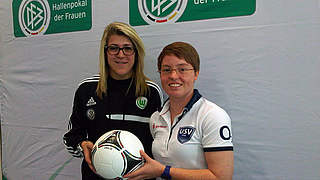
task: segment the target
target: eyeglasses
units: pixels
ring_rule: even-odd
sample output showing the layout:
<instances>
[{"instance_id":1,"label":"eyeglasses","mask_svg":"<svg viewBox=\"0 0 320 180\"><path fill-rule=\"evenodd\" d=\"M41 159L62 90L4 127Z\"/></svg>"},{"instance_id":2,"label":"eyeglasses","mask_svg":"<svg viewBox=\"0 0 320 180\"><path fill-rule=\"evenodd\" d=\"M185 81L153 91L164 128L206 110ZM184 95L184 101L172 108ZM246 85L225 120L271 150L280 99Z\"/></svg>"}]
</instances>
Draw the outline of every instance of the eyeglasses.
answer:
<instances>
[{"instance_id":1,"label":"eyeglasses","mask_svg":"<svg viewBox=\"0 0 320 180\"><path fill-rule=\"evenodd\" d=\"M189 71L194 70L193 68L186 68L182 67L174 68L164 67L166 68L162 68L159 72L165 75L169 75L170 74L174 71L176 71L176 73L181 75L185 74Z\"/></svg>"},{"instance_id":2,"label":"eyeglasses","mask_svg":"<svg viewBox=\"0 0 320 180\"><path fill-rule=\"evenodd\" d=\"M105 46L105 50L111 55L118 55L121 49L123 53L123 54L127 56L133 55L135 51L133 47L129 46L125 46L121 48L118 46L110 45L112 46Z\"/></svg>"}]
</instances>

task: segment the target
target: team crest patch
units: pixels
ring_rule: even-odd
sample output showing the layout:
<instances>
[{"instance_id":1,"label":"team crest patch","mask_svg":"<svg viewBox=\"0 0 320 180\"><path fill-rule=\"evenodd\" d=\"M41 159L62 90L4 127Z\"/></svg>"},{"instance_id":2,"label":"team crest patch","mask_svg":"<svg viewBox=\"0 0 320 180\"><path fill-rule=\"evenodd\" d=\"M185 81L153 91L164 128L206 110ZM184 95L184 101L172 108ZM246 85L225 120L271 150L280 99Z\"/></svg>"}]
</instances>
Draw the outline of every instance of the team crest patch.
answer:
<instances>
[{"instance_id":1,"label":"team crest patch","mask_svg":"<svg viewBox=\"0 0 320 180\"><path fill-rule=\"evenodd\" d=\"M178 141L182 144L189 141L194 133L195 132L195 128L190 126L186 126L184 127L180 127L178 133L177 137Z\"/></svg>"},{"instance_id":2,"label":"team crest patch","mask_svg":"<svg viewBox=\"0 0 320 180\"><path fill-rule=\"evenodd\" d=\"M88 109L87 112L87 117L91 120L93 120L95 117L95 111L92 109Z\"/></svg>"},{"instance_id":3,"label":"team crest patch","mask_svg":"<svg viewBox=\"0 0 320 180\"><path fill-rule=\"evenodd\" d=\"M139 97L136 99L136 103L137 107L143 110L144 108L145 110L146 105L147 107L148 99L145 97L141 97L143 96Z\"/></svg>"}]
</instances>

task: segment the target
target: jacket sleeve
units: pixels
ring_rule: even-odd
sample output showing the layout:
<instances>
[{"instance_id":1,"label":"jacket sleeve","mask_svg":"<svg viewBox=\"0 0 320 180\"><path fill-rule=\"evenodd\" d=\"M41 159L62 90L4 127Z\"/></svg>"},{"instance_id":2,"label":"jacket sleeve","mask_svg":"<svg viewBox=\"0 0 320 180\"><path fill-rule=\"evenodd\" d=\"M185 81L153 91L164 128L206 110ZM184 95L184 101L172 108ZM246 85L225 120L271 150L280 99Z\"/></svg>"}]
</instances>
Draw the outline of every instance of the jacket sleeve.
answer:
<instances>
[{"instance_id":1,"label":"jacket sleeve","mask_svg":"<svg viewBox=\"0 0 320 180\"><path fill-rule=\"evenodd\" d=\"M63 142L68 152L72 154L72 156L77 157L83 157L82 150L79 145L79 143L87 139L87 133L85 124L84 119L81 115L82 110L81 109L81 102L80 93L79 89L78 89L75 94L73 105L72 114L71 114L68 126L68 131L63 137Z\"/></svg>"},{"instance_id":2,"label":"jacket sleeve","mask_svg":"<svg viewBox=\"0 0 320 180\"><path fill-rule=\"evenodd\" d=\"M153 90L156 93L152 93L152 97L151 97L154 104L155 102L155 105L158 111L162 106L163 104L163 94L161 88L155 83L151 81L147 81L148 86L150 86Z\"/></svg>"}]
</instances>

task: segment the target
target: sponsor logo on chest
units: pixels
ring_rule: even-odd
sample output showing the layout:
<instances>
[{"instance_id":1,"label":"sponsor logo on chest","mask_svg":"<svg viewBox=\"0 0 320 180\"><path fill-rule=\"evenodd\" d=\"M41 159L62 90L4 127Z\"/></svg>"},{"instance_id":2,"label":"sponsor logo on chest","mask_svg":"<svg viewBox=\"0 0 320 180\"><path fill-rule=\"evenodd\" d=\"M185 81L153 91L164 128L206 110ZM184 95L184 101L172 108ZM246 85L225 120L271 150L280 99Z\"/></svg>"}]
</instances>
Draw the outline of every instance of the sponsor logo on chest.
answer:
<instances>
[{"instance_id":1,"label":"sponsor logo on chest","mask_svg":"<svg viewBox=\"0 0 320 180\"><path fill-rule=\"evenodd\" d=\"M152 126L153 129L162 128L167 128L169 126L165 125L156 125L154 122Z\"/></svg>"}]
</instances>

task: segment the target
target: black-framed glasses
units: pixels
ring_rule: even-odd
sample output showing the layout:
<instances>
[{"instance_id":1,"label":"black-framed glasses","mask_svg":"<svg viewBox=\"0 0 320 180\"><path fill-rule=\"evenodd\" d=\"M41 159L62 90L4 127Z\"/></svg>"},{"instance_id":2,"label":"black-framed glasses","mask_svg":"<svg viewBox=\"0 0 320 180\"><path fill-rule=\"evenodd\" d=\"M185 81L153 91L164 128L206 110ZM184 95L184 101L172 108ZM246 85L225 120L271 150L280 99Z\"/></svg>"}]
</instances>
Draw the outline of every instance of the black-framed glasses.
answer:
<instances>
[{"instance_id":1,"label":"black-framed glasses","mask_svg":"<svg viewBox=\"0 0 320 180\"><path fill-rule=\"evenodd\" d=\"M185 74L189 71L193 70L195 69L191 68L180 67L176 68L164 67L162 68L161 68L159 72L162 74L167 75L171 74L174 70L177 74L181 74L181 75Z\"/></svg>"},{"instance_id":2,"label":"black-framed glasses","mask_svg":"<svg viewBox=\"0 0 320 180\"><path fill-rule=\"evenodd\" d=\"M120 50L122 50L123 54L127 56L133 55L135 52L135 51L134 47L130 46L125 46L121 48L118 46L110 45L112 46L105 46L105 50L111 55L115 55L119 54Z\"/></svg>"}]
</instances>

